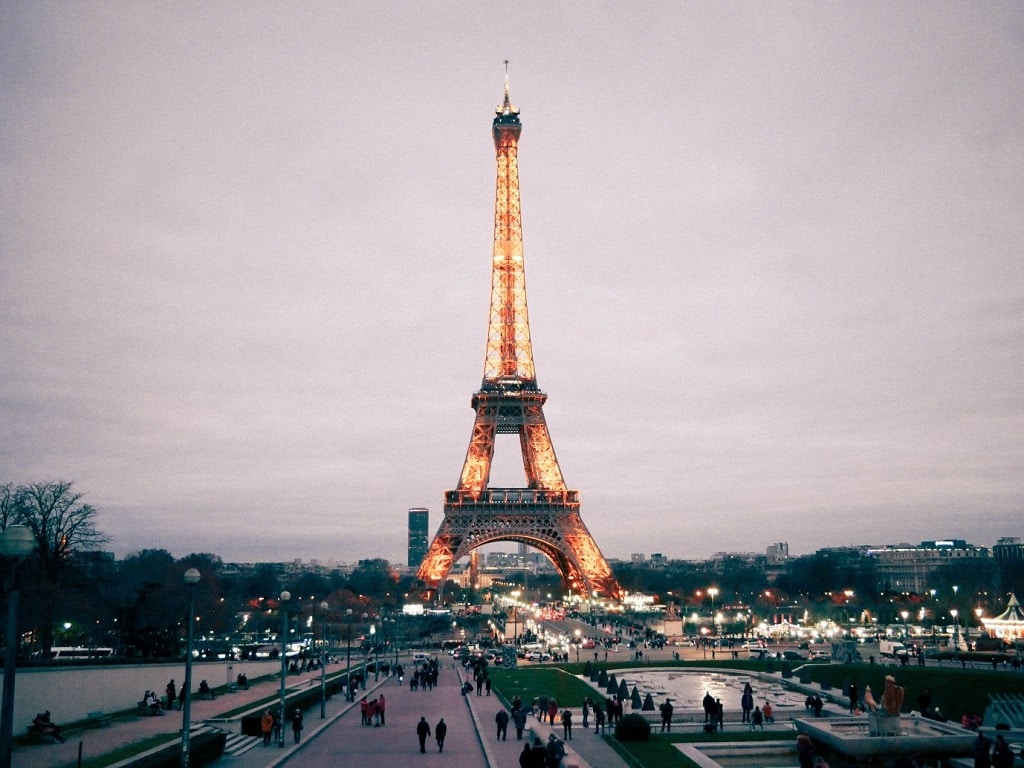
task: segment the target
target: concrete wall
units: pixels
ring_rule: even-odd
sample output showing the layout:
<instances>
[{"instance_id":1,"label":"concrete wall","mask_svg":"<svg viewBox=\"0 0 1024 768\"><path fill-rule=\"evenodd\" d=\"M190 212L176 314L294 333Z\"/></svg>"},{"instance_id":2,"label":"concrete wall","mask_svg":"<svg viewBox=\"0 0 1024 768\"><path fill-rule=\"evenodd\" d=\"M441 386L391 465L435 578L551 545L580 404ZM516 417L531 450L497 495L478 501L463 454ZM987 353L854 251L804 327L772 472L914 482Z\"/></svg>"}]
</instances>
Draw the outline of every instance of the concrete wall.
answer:
<instances>
[{"instance_id":1,"label":"concrete wall","mask_svg":"<svg viewBox=\"0 0 1024 768\"><path fill-rule=\"evenodd\" d=\"M172 678L179 690L185 678L184 662L161 664L72 667L19 668L16 675L14 718L14 733L22 732L37 712L50 710L52 719L59 724L84 719L88 712L101 711L110 713L134 707L148 688L162 697L167 684ZM280 671L280 660L254 660L250 661L195 662L192 669L193 693L197 690L201 680L206 679L211 688L235 681L237 675L243 672L251 679Z\"/></svg>"}]
</instances>

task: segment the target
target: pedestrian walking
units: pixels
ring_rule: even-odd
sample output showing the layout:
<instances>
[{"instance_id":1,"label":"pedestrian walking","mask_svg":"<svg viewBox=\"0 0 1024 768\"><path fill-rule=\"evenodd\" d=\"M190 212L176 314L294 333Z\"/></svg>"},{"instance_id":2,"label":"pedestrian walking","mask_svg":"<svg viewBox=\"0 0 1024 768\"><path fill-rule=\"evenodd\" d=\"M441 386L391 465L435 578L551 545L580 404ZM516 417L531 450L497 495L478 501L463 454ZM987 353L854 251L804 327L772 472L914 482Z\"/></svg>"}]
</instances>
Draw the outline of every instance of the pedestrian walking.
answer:
<instances>
[{"instance_id":1,"label":"pedestrian walking","mask_svg":"<svg viewBox=\"0 0 1024 768\"><path fill-rule=\"evenodd\" d=\"M605 711L599 703L595 703L594 711L595 719L595 734L603 734L605 731Z\"/></svg>"},{"instance_id":2,"label":"pedestrian walking","mask_svg":"<svg viewBox=\"0 0 1024 768\"><path fill-rule=\"evenodd\" d=\"M520 706L512 711L512 718L516 731L517 740L522 740L523 732L525 728L527 719L526 707Z\"/></svg>"},{"instance_id":3,"label":"pedestrian walking","mask_svg":"<svg viewBox=\"0 0 1024 768\"><path fill-rule=\"evenodd\" d=\"M416 728L416 732L418 739L421 753L426 753L425 745L427 737L431 735L431 729L425 718L422 716Z\"/></svg>"},{"instance_id":4,"label":"pedestrian walking","mask_svg":"<svg viewBox=\"0 0 1024 768\"><path fill-rule=\"evenodd\" d=\"M382 693L377 700L377 713L379 717L379 725L383 727L386 725L386 717L385 712L386 704L384 695Z\"/></svg>"},{"instance_id":5,"label":"pedestrian walking","mask_svg":"<svg viewBox=\"0 0 1024 768\"><path fill-rule=\"evenodd\" d=\"M300 709L296 708L293 713L292 718L292 726L294 743L297 744L300 742L301 733L303 729L303 716Z\"/></svg>"},{"instance_id":6,"label":"pedestrian walking","mask_svg":"<svg viewBox=\"0 0 1024 768\"><path fill-rule=\"evenodd\" d=\"M261 728L261 733L263 737L263 746L270 746L271 738L274 720L270 710L266 710L263 715L260 722Z\"/></svg>"},{"instance_id":7,"label":"pedestrian walking","mask_svg":"<svg viewBox=\"0 0 1024 768\"><path fill-rule=\"evenodd\" d=\"M496 713L495 718L497 729L496 740L506 740L507 732L507 728L509 720L509 713L503 708Z\"/></svg>"},{"instance_id":8,"label":"pedestrian walking","mask_svg":"<svg viewBox=\"0 0 1024 768\"><path fill-rule=\"evenodd\" d=\"M567 708L563 710L561 717L561 721L563 728L563 738L566 740L572 740L572 712Z\"/></svg>"},{"instance_id":9,"label":"pedestrian walking","mask_svg":"<svg viewBox=\"0 0 1024 768\"><path fill-rule=\"evenodd\" d=\"M586 730L589 726L589 715L592 704L589 697L585 697L582 708L581 718L582 720L582 727Z\"/></svg>"},{"instance_id":10,"label":"pedestrian walking","mask_svg":"<svg viewBox=\"0 0 1024 768\"><path fill-rule=\"evenodd\" d=\"M438 745L439 751L443 753L443 749L447 731L447 726L443 718L441 718L435 727L434 734Z\"/></svg>"}]
</instances>

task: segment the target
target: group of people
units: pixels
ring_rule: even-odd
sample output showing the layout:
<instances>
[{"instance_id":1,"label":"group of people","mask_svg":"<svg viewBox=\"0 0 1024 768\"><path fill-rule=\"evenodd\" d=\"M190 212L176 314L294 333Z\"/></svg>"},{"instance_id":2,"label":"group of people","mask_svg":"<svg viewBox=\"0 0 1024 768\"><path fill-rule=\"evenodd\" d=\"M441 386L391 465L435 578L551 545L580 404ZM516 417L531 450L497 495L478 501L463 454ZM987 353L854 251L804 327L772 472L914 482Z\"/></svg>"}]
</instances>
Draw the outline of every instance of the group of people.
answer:
<instances>
[{"instance_id":1,"label":"group of people","mask_svg":"<svg viewBox=\"0 0 1024 768\"><path fill-rule=\"evenodd\" d=\"M724 730L724 706L721 702L720 698L716 698L711 695L707 690L702 700L702 705L704 713L704 731L709 732L717 730Z\"/></svg>"},{"instance_id":2,"label":"group of people","mask_svg":"<svg viewBox=\"0 0 1024 768\"><path fill-rule=\"evenodd\" d=\"M386 725L386 702L384 694L380 694L377 699L368 699L364 696L360 702L361 720L362 725L367 726L381 727Z\"/></svg>"},{"instance_id":3,"label":"group of people","mask_svg":"<svg viewBox=\"0 0 1024 768\"><path fill-rule=\"evenodd\" d=\"M434 736L440 753L443 753L444 744L447 733L447 725L442 716L432 731L425 717L421 716L420 720L417 725L416 732L421 753L426 753L426 739L432 735Z\"/></svg>"},{"instance_id":4,"label":"group of people","mask_svg":"<svg viewBox=\"0 0 1024 768\"><path fill-rule=\"evenodd\" d=\"M507 736L507 729L510 721L515 728L517 740L522 740L523 735L527 722L528 713L520 698L517 694L511 701L511 712L501 709L495 714L495 720L497 728L497 738L500 740L506 740Z\"/></svg>"},{"instance_id":5,"label":"group of people","mask_svg":"<svg viewBox=\"0 0 1024 768\"><path fill-rule=\"evenodd\" d=\"M539 737L535 737L532 744L528 740L519 758L520 768L558 768L565 755L565 744L554 735L550 733L546 746Z\"/></svg>"},{"instance_id":6,"label":"group of people","mask_svg":"<svg viewBox=\"0 0 1024 768\"><path fill-rule=\"evenodd\" d=\"M1004 734L997 734L994 743L983 730L979 732L974 744L974 768L1010 768L1014 765L1015 757L1012 749L1005 739ZM1024 749L1020 756L1024 759Z\"/></svg>"},{"instance_id":7,"label":"group of people","mask_svg":"<svg viewBox=\"0 0 1024 768\"><path fill-rule=\"evenodd\" d=\"M428 659L422 666L415 670L410 675L410 690L414 691L421 688L424 690L431 690L435 687L437 683L439 667L436 659Z\"/></svg>"},{"instance_id":8,"label":"group of people","mask_svg":"<svg viewBox=\"0 0 1024 768\"><path fill-rule=\"evenodd\" d=\"M264 747L269 746L282 738L281 730L281 722L277 712L267 708L261 718L260 724ZM297 708L292 713L291 720L294 744L300 743L301 735L304 726L302 711Z\"/></svg>"},{"instance_id":9,"label":"group of people","mask_svg":"<svg viewBox=\"0 0 1024 768\"><path fill-rule=\"evenodd\" d=\"M32 722L31 730L40 736L47 738L51 738L63 744L65 740L60 731L60 727L51 720L51 714L49 710L44 711L46 712L37 713Z\"/></svg>"},{"instance_id":10,"label":"group of people","mask_svg":"<svg viewBox=\"0 0 1024 768\"><path fill-rule=\"evenodd\" d=\"M176 703L179 710L183 708L186 695L186 687L184 686L179 690L176 685L175 680L171 679L165 687L165 696L163 701L158 697L155 691L149 690L145 691L142 701L145 708L151 715L160 715L164 713L165 705L167 710L174 709ZM198 686L197 696L202 698L215 699L215 693L204 678ZM240 678L245 677L240 674ZM245 682L247 688L247 678Z\"/></svg>"},{"instance_id":11,"label":"group of people","mask_svg":"<svg viewBox=\"0 0 1024 768\"><path fill-rule=\"evenodd\" d=\"M829 768L829 765L823 756L816 754L813 742L810 737L805 734L800 734L797 738L797 747L798 763L801 768Z\"/></svg>"}]
</instances>

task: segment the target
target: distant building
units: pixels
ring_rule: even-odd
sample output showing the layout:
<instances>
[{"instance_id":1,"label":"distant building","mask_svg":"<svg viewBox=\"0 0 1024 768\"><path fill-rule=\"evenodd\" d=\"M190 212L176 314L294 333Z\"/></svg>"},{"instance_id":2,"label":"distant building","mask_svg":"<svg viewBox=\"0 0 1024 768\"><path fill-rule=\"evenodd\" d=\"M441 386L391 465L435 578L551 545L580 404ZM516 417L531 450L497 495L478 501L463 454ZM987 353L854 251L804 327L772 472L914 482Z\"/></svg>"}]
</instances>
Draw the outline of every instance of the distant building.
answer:
<instances>
[{"instance_id":1,"label":"distant building","mask_svg":"<svg viewBox=\"0 0 1024 768\"><path fill-rule=\"evenodd\" d=\"M643 553L631 553L631 563L642 563L646 562L646 555Z\"/></svg>"},{"instance_id":2,"label":"distant building","mask_svg":"<svg viewBox=\"0 0 1024 768\"><path fill-rule=\"evenodd\" d=\"M766 549L766 556L769 563L778 563L787 560L789 556L788 542L780 542L768 546Z\"/></svg>"},{"instance_id":3,"label":"distant building","mask_svg":"<svg viewBox=\"0 0 1024 768\"><path fill-rule=\"evenodd\" d=\"M427 554L429 542L429 510L425 508L409 508L408 513L408 566L413 569L418 569Z\"/></svg>"},{"instance_id":4,"label":"distant building","mask_svg":"<svg viewBox=\"0 0 1024 768\"><path fill-rule=\"evenodd\" d=\"M920 546L904 544L868 549L865 554L874 560L876 579L880 591L923 594L928 591L931 583L940 569L954 561L988 560L991 556L990 549L976 547L962 540L923 541Z\"/></svg>"},{"instance_id":5,"label":"distant building","mask_svg":"<svg viewBox=\"0 0 1024 768\"><path fill-rule=\"evenodd\" d=\"M999 539L992 549L993 558L1002 565L1013 561L1019 562L1024 560L1024 545L1019 537L1004 537Z\"/></svg>"}]
</instances>

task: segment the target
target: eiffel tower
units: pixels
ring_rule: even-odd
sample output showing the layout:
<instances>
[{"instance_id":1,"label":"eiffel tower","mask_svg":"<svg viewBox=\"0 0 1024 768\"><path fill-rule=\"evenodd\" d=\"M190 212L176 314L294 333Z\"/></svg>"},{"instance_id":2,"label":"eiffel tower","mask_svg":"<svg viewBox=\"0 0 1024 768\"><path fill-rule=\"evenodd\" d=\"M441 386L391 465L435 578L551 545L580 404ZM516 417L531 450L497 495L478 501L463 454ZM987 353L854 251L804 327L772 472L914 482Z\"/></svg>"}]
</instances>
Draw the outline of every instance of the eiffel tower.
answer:
<instances>
[{"instance_id":1,"label":"eiffel tower","mask_svg":"<svg viewBox=\"0 0 1024 768\"><path fill-rule=\"evenodd\" d=\"M522 128L518 111L510 102L506 61L504 100L496 111L492 129L497 159L496 201L489 320L483 380L480 390L473 395L471 404L476 414L468 449L457 489L445 492L444 517L419 570L419 578L433 589L442 586L454 563L482 545L498 541L515 541L535 547L553 562L568 590L590 597L620 598L622 592L609 566L580 517L579 491L567 489L556 457L542 409L547 397L537 386L528 321L517 156L519 138ZM490 488L489 478L497 434L518 434L527 484L526 488Z\"/></svg>"}]
</instances>

